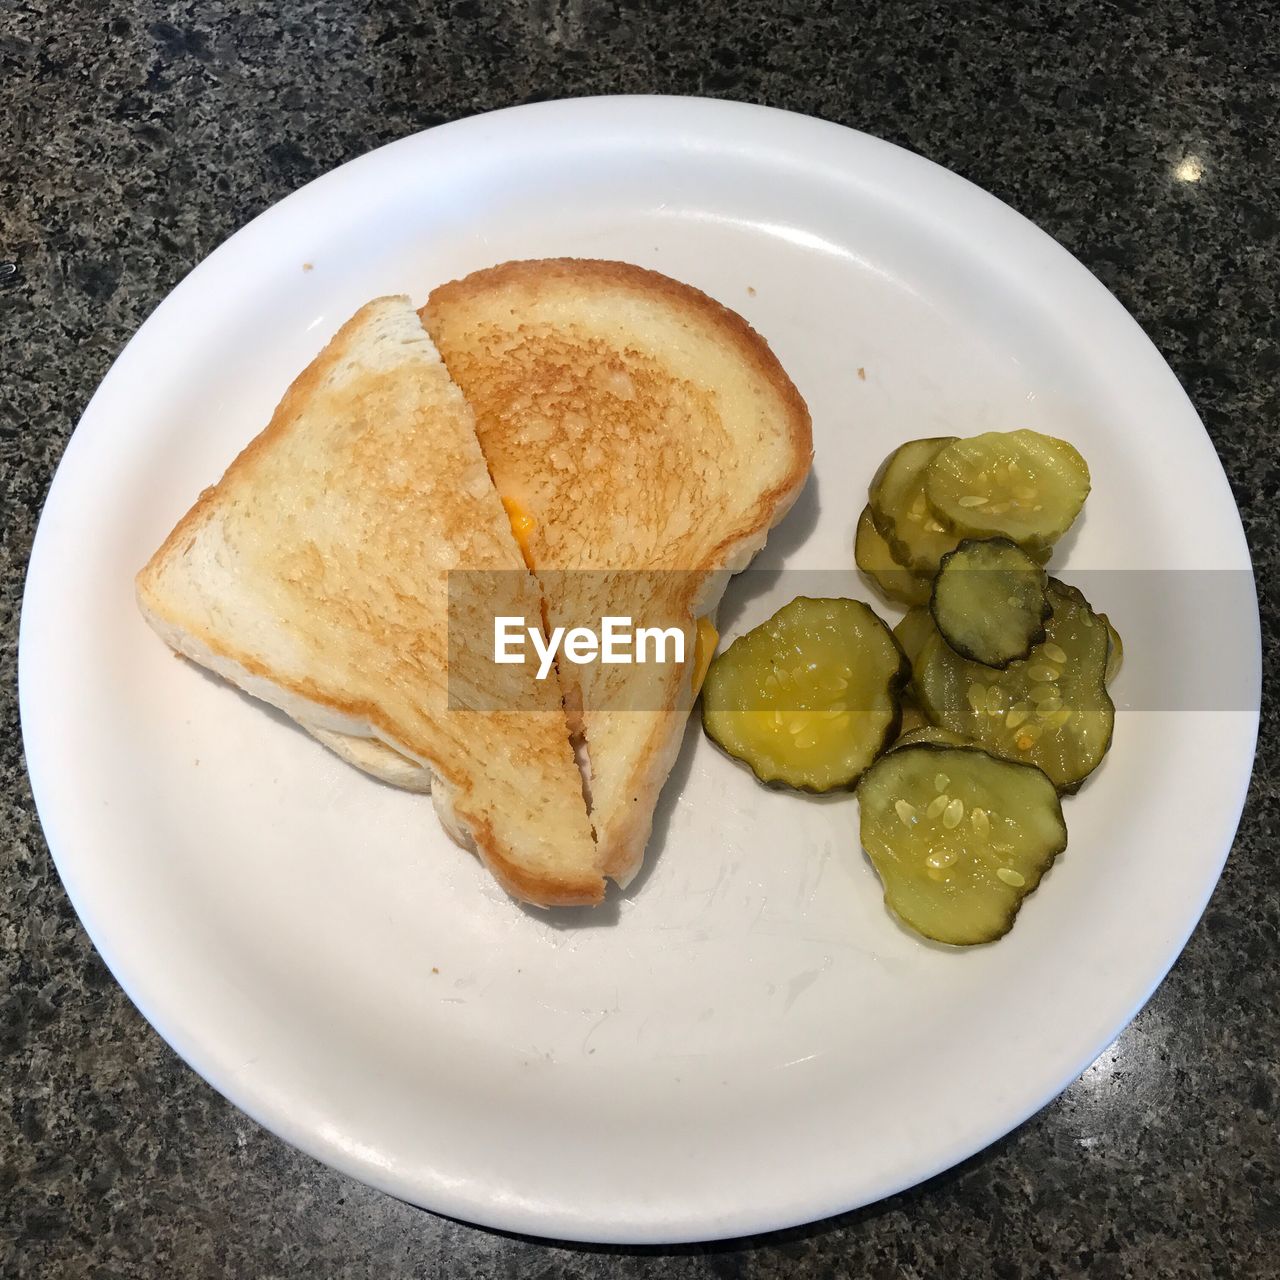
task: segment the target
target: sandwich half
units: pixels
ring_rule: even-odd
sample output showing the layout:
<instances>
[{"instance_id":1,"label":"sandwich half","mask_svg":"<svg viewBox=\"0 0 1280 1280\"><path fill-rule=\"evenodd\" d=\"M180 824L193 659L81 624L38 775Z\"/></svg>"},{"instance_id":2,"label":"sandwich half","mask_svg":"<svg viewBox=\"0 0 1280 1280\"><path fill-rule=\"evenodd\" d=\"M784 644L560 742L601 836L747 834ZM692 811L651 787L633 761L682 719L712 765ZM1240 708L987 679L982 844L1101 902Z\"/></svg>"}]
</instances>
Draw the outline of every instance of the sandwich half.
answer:
<instances>
[{"instance_id":1,"label":"sandwich half","mask_svg":"<svg viewBox=\"0 0 1280 1280\"><path fill-rule=\"evenodd\" d=\"M351 761L411 790L430 788L437 812L452 837L474 849L509 893L543 905L594 903L604 895L603 863L594 841L559 686L555 680L537 681L534 666L450 663L449 624L485 633L493 609L537 619L543 606L538 584L528 571L477 439L474 416L407 298L381 298L362 308L294 382L266 428L183 518L137 578L137 599L147 620L175 650L284 711ZM491 598L471 598L477 619L450 614L449 573L469 569Z\"/></svg>"},{"instance_id":2,"label":"sandwich half","mask_svg":"<svg viewBox=\"0 0 1280 1280\"><path fill-rule=\"evenodd\" d=\"M766 343L742 318L692 287L627 263L574 259L510 262L439 287L431 295L421 317L473 411L479 440L498 491L517 516L525 558L540 579L550 626L596 626L605 615L631 617L636 625L678 626L686 638L684 662L606 666L559 664L565 695L586 750L591 817L605 874L625 885L640 865L661 788L674 764L700 679L696 635L715 610L730 574L745 567L798 496L812 465L811 423L805 402Z\"/></svg>"}]
</instances>

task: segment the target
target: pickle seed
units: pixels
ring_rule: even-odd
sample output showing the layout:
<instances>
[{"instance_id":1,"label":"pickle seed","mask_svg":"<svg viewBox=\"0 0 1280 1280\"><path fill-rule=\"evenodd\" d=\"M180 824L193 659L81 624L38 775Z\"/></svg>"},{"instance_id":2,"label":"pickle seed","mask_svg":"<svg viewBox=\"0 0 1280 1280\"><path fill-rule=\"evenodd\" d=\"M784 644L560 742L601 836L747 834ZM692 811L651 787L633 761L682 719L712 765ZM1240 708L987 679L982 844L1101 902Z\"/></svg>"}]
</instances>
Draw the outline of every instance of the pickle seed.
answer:
<instances>
[{"instance_id":1,"label":"pickle seed","mask_svg":"<svg viewBox=\"0 0 1280 1280\"><path fill-rule=\"evenodd\" d=\"M926 866L934 870L943 870L953 865L958 859L958 853L953 850L941 850L931 853L926 859Z\"/></svg>"},{"instance_id":2,"label":"pickle seed","mask_svg":"<svg viewBox=\"0 0 1280 1280\"><path fill-rule=\"evenodd\" d=\"M979 807L975 807L970 814L971 822L976 832L980 835L985 836L989 834L990 828L989 816L985 810Z\"/></svg>"},{"instance_id":3,"label":"pickle seed","mask_svg":"<svg viewBox=\"0 0 1280 1280\"><path fill-rule=\"evenodd\" d=\"M1068 659L1068 655L1060 646L1050 640L1041 646L1041 651L1046 658L1053 662L1060 664L1065 664Z\"/></svg>"},{"instance_id":4,"label":"pickle seed","mask_svg":"<svg viewBox=\"0 0 1280 1280\"><path fill-rule=\"evenodd\" d=\"M926 808L926 817L930 819L937 818L947 808L950 803L950 797L944 794L935 797Z\"/></svg>"},{"instance_id":5,"label":"pickle seed","mask_svg":"<svg viewBox=\"0 0 1280 1280\"><path fill-rule=\"evenodd\" d=\"M951 800L943 814L943 826L949 829L955 828L963 818L964 812L964 805L962 800L957 797Z\"/></svg>"},{"instance_id":6,"label":"pickle seed","mask_svg":"<svg viewBox=\"0 0 1280 1280\"><path fill-rule=\"evenodd\" d=\"M907 826L912 826L917 820L918 816L917 809L904 799L899 799L895 804L895 810L901 822Z\"/></svg>"},{"instance_id":7,"label":"pickle seed","mask_svg":"<svg viewBox=\"0 0 1280 1280\"><path fill-rule=\"evenodd\" d=\"M944 773L938 773L935 777L934 781L935 785L935 790L940 793L945 792L950 780L948 776Z\"/></svg>"},{"instance_id":8,"label":"pickle seed","mask_svg":"<svg viewBox=\"0 0 1280 1280\"><path fill-rule=\"evenodd\" d=\"M1050 682L1058 680L1060 673L1058 669L1047 664L1038 664L1027 668L1026 674L1029 679L1036 681L1043 681Z\"/></svg>"},{"instance_id":9,"label":"pickle seed","mask_svg":"<svg viewBox=\"0 0 1280 1280\"><path fill-rule=\"evenodd\" d=\"M1026 702L1019 702L1010 709L1006 717L1006 725L1011 729L1015 729L1029 718L1030 708Z\"/></svg>"},{"instance_id":10,"label":"pickle seed","mask_svg":"<svg viewBox=\"0 0 1280 1280\"><path fill-rule=\"evenodd\" d=\"M996 874L1003 882L1013 887L1021 887L1025 885L1025 877L1011 868L1007 867L1001 867L997 869Z\"/></svg>"}]
</instances>

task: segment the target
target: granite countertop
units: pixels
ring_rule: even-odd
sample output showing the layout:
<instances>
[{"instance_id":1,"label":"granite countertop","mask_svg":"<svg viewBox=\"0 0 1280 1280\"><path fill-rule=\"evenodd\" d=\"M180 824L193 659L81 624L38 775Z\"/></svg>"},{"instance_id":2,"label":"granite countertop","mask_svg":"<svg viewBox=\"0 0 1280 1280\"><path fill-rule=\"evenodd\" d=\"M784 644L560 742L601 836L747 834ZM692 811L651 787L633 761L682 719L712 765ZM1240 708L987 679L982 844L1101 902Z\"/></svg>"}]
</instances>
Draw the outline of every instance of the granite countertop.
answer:
<instances>
[{"instance_id":1,"label":"granite countertop","mask_svg":"<svg viewBox=\"0 0 1280 1280\"><path fill-rule=\"evenodd\" d=\"M1275 704L1265 701L1258 767L1226 874L1186 952L1133 1026L1063 1097L995 1146L924 1186L831 1221L751 1241L636 1251L553 1245L489 1233L416 1210L331 1172L259 1129L186 1068L141 1019L95 954L68 903L41 837L24 768L16 702L16 633L26 558L49 477L84 404L126 339L173 285L233 230L311 178L390 139L470 113L538 98L609 92L700 93L762 102L847 123L909 147L966 176L1033 218L1089 266L1134 314L1177 372L1202 415L1235 490L1258 571L1268 675L1273 668L1280 457L1280 26L1262 5L1204 3L824 6L818 0L647 6L603 0L348 4L292 0L276 5L7 0L0 4L0 116L5 122L0 198L0 396L0 659L3 663L0 939L0 1274L17 1277L555 1275L972 1277L1280 1276L1280 1163L1275 1126L1280 1086L1280 890Z\"/></svg>"}]
</instances>

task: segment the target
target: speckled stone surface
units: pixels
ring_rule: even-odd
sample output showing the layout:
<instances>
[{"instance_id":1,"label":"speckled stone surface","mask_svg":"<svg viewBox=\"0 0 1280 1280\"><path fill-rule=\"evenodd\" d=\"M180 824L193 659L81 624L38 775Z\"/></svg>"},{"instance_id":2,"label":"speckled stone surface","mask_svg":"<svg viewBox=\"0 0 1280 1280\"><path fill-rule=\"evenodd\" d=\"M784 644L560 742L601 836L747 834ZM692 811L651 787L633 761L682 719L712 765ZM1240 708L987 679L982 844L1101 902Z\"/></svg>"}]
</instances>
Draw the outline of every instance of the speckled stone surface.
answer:
<instances>
[{"instance_id":1,"label":"speckled stone surface","mask_svg":"<svg viewBox=\"0 0 1280 1280\"><path fill-rule=\"evenodd\" d=\"M823 6L818 0L645 6L581 0L241 4L0 0L0 263L0 393L0 650L4 755L0 756L0 1273L7 1277L582 1276L1156 1277L1280 1275L1280 1159L1275 1126L1280 1087L1280 867L1276 705L1267 698L1258 766L1236 847L1205 918L1172 974L1121 1040L1057 1102L993 1148L926 1185L845 1217L766 1238L702 1247L629 1251L557 1246L485 1232L418 1211L343 1178L291 1150L226 1104L167 1049L117 988L80 929L44 847L24 771L15 694L16 631L25 563L42 497L77 415L127 337L173 285L229 233L308 179L385 141L465 114L536 98L605 92L702 93L762 102L841 121L905 145L967 176L1039 222L1098 274L1134 313L1189 389L1231 478L1259 570L1268 676L1274 668L1280 433L1280 25L1266 6L1222 3ZM1203 167L1198 181L1178 180L1175 170L1191 156Z\"/></svg>"}]
</instances>

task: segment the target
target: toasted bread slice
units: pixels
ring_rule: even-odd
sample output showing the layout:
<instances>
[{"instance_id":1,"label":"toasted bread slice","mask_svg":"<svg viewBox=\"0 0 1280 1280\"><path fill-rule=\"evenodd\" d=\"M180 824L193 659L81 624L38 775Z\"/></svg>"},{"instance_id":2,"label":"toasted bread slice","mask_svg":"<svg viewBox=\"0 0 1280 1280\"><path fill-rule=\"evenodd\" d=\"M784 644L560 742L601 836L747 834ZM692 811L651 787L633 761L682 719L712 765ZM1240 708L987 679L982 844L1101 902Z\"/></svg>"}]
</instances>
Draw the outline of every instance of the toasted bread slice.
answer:
<instances>
[{"instance_id":1,"label":"toasted bread slice","mask_svg":"<svg viewBox=\"0 0 1280 1280\"><path fill-rule=\"evenodd\" d=\"M624 885L640 864L661 787L673 765L693 701L694 618L714 612L730 573L744 567L803 488L812 460L811 423L805 403L764 340L740 317L697 290L648 270L618 262L556 259L508 263L436 288L421 314L451 373L475 411L480 443L499 491L532 521L521 545L541 582L551 625L598 626L602 615L631 616L636 625L679 625L688 639L684 662L653 666L559 666L568 702L580 699L589 769L591 816L607 874Z\"/></svg>"},{"instance_id":2,"label":"toasted bread slice","mask_svg":"<svg viewBox=\"0 0 1280 1280\"><path fill-rule=\"evenodd\" d=\"M422 794L430 794L432 776L430 770L375 738L358 737L321 728L302 721L301 726L314 738L348 764L393 787Z\"/></svg>"},{"instance_id":3,"label":"toasted bread slice","mask_svg":"<svg viewBox=\"0 0 1280 1280\"><path fill-rule=\"evenodd\" d=\"M510 596L501 606L536 618L541 602L538 586L526 569L477 442L472 411L451 379L407 298L382 298L362 308L293 384L267 427L199 499L137 578L138 601L149 622L173 648L288 713L313 732L369 740L366 756L398 759L431 778L434 804L450 835L473 848L511 894L540 905L590 903L602 898L604 884L559 689L554 681L537 682L532 666L492 666L473 675L460 663L450 672L448 573L458 569L482 570Z\"/></svg>"}]
</instances>

